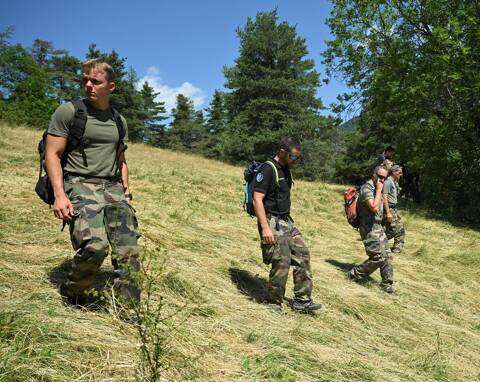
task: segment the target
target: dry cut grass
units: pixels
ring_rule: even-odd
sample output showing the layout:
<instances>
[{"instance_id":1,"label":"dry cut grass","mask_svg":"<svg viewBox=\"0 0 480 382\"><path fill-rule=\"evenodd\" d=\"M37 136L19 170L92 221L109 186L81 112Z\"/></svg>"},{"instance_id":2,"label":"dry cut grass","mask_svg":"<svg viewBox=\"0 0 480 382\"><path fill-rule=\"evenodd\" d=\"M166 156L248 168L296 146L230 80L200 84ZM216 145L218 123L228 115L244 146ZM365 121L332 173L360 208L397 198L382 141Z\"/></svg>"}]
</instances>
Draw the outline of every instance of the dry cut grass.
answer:
<instances>
[{"instance_id":1,"label":"dry cut grass","mask_svg":"<svg viewBox=\"0 0 480 382\"><path fill-rule=\"evenodd\" d=\"M324 304L325 311L315 316L301 315L290 312L284 317L268 311L260 302L264 295L268 268L262 264L255 222L242 212L242 169L199 157L133 144L128 151L134 201L143 234L142 245L157 255L153 266L164 266L163 293L168 309L185 306L188 314L179 313L171 318L172 330L166 343L164 381L476 381L480 380L480 233L472 229L458 227L443 221L428 219L413 210L404 211L407 234L406 250L394 262L398 294L390 297L378 290L378 273L367 286L346 282L343 271L354 263L364 260L364 252L356 232L347 225L342 213L341 186L297 181L293 193L293 215L311 250L314 279L314 298ZM0 381L135 381L138 343L134 328L107 311L79 310L63 305L54 284L65 275L62 263L72 255L67 233L60 233L60 225L33 192L37 174L36 144L42 132L24 128L0 127ZM102 271L108 272L110 268L106 261ZM288 296L292 295L290 280Z\"/></svg>"}]
</instances>

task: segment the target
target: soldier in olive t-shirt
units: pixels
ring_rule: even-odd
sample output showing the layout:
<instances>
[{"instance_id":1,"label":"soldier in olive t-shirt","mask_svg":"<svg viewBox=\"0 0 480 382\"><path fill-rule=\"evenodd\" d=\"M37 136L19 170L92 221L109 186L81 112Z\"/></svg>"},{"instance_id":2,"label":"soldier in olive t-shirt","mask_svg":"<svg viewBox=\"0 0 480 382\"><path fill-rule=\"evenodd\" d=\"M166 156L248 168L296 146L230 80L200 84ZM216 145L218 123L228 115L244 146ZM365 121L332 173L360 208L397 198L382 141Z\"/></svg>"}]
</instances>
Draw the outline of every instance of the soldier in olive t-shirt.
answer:
<instances>
[{"instance_id":1,"label":"soldier in olive t-shirt","mask_svg":"<svg viewBox=\"0 0 480 382\"><path fill-rule=\"evenodd\" d=\"M116 295L128 303L138 303L140 299L140 290L137 275L141 268L138 241L140 235L135 211L130 204L132 198L128 185L128 169L125 157L124 137L120 137L116 121L117 112L112 109L110 101L111 94L115 89L115 74L113 68L107 63L98 59L85 61L82 65L82 83L85 93L86 122L82 138L82 144L64 157L75 119L75 108L73 103L69 102L58 107L52 117L47 133L45 156L45 165L55 197L53 211L56 217L68 223L72 245L75 251L67 280L60 285L59 292L69 303L77 305L87 304L92 296L90 292L95 275L100 268L106 256L110 254L114 271L113 285ZM126 121L120 116L124 129L126 135Z\"/></svg>"},{"instance_id":2,"label":"soldier in olive t-shirt","mask_svg":"<svg viewBox=\"0 0 480 382\"><path fill-rule=\"evenodd\" d=\"M384 229L381 224L383 216L383 193L375 212L368 207L369 201L376 200L377 190L375 185L380 176L386 177L388 171L383 167L377 167L372 178L362 185L359 194L357 207L360 220L359 231L368 259L361 264L356 265L347 273L347 277L354 281L362 281L377 269L380 268L382 281L380 286L386 293L394 293L393 282L393 269L388 241Z\"/></svg>"},{"instance_id":3,"label":"soldier in olive t-shirt","mask_svg":"<svg viewBox=\"0 0 480 382\"><path fill-rule=\"evenodd\" d=\"M84 135L84 144L83 149L78 148L69 153L63 172L81 176L90 177L108 178L119 177L119 172L117 162L117 148L119 140L119 135L117 126L113 118L111 108L104 111L93 108L86 102L88 115ZM70 127L71 128L75 112L73 104L69 102L58 107L52 117L48 130L48 134L67 138ZM121 117L125 130L125 136L124 141L128 140L127 125L125 118Z\"/></svg>"}]
</instances>

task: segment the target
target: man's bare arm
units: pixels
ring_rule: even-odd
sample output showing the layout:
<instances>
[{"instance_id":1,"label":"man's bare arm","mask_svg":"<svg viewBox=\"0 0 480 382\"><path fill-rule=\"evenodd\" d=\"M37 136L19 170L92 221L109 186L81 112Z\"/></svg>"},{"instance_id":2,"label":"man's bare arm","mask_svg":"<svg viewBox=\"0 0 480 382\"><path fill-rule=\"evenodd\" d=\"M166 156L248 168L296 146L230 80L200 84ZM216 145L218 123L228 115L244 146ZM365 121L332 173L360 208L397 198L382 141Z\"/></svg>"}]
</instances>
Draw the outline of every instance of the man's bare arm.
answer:
<instances>
[{"instance_id":1,"label":"man's bare arm","mask_svg":"<svg viewBox=\"0 0 480 382\"><path fill-rule=\"evenodd\" d=\"M125 151L122 151L119 155L119 164L121 177L121 181L123 185L125 194L129 194L130 193L129 188L128 171L128 167L126 161L125 155Z\"/></svg>"},{"instance_id":2,"label":"man's bare arm","mask_svg":"<svg viewBox=\"0 0 480 382\"><path fill-rule=\"evenodd\" d=\"M253 206L260 226L262 230L262 241L267 244L274 244L275 240L273 233L268 223L264 206L263 201L265 194L258 192L254 192L253 197Z\"/></svg>"},{"instance_id":3,"label":"man's bare arm","mask_svg":"<svg viewBox=\"0 0 480 382\"><path fill-rule=\"evenodd\" d=\"M45 160L46 169L50 182L52 186L55 198L53 209L56 217L63 220L70 220L73 216L74 211L73 206L64 191L63 176L63 172L61 164L61 159L67 145L67 138L50 135L47 135L46 145Z\"/></svg>"},{"instance_id":4,"label":"man's bare arm","mask_svg":"<svg viewBox=\"0 0 480 382\"><path fill-rule=\"evenodd\" d=\"M378 212L380 208L382 202L383 204L383 197L382 188L376 187L375 198L373 199L368 199L366 203L371 212L376 213L374 214L378 213Z\"/></svg>"}]
</instances>

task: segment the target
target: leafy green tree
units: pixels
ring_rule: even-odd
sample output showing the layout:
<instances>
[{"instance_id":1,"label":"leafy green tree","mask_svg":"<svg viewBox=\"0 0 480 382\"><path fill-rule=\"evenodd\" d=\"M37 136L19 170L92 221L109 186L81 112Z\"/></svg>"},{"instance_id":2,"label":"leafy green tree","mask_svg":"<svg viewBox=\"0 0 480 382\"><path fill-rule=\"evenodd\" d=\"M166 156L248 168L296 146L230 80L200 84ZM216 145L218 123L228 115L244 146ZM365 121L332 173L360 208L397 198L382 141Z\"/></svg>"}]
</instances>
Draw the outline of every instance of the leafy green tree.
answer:
<instances>
[{"instance_id":1,"label":"leafy green tree","mask_svg":"<svg viewBox=\"0 0 480 382\"><path fill-rule=\"evenodd\" d=\"M82 97L83 91L80 86L81 64L79 59L68 54L68 51L61 49L55 49L52 42L39 39L35 39L31 49L32 56L38 66L46 71L49 77L49 81L55 90L57 101L60 103L70 100Z\"/></svg>"},{"instance_id":2,"label":"leafy green tree","mask_svg":"<svg viewBox=\"0 0 480 382\"><path fill-rule=\"evenodd\" d=\"M480 102L480 73L478 69L480 58L480 19L477 2L440 0L412 1L386 1L334 0L329 23L333 36L323 57L330 71L339 73L354 90L341 100L343 109L354 103L361 106L360 123L356 135L351 138L344 163L358 161L364 170L373 156L388 142L398 146L398 160L409 164L409 168L420 174L422 192L427 203L436 209L446 211L466 220L480 222L480 187L476 178L480 168L480 148L479 144L480 120L478 109Z\"/></svg>"},{"instance_id":3,"label":"leafy green tree","mask_svg":"<svg viewBox=\"0 0 480 382\"><path fill-rule=\"evenodd\" d=\"M222 138L223 154L227 159L236 161L254 158L267 158L272 152L275 145L283 136L292 135L303 140L315 134L312 130L306 131L312 127L311 120L321 107L321 103L316 97L316 91L319 84L319 75L314 69L314 61L305 57L308 53L304 38L298 36L295 27L285 22L279 22L277 11L258 13L254 19L248 18L246 25L236 31L240 41L239 55L231 68L225 67L226 87L232 91L225 95L229 121L228 129Z\"/></svg>"},{"instance_id":4,"label":"leafy green tree","mask_svg":"<svg viewBox=\"0 0 480 382\"><path fill-rule=\"evenodd\" d=\"M56 103L52 95L55 91L49 82L49 78L47 73L43 68L39 67L27 50L18 44L12 46L8 41L13 31L9 28L2 34L0 46L0 79L2 96L3 100L0 109L0 118L14 124L26 124L44 129L47 125L51 114L54 111Z\"/></svg>"}]
</instances>

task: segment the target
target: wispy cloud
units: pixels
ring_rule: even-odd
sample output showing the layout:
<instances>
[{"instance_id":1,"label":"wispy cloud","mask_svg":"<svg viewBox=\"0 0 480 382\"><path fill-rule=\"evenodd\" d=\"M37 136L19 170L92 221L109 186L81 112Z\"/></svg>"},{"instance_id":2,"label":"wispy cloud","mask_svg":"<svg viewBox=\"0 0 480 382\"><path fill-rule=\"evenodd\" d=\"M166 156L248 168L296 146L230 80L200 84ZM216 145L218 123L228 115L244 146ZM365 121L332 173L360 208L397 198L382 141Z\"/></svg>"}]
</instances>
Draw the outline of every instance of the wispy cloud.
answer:
<instances>
[{"instance_id":1,"label":"wispy cloud","mask_svg":"<svg viewBox=\"0 0 480 382\"><path fill-rule=\"evenodd\" d=\"M152 66L147 69L146 75L139 80L139 88L147 81L159 94L157 97L157 101L164 101L167 112L171 112L171 109L175 107L177 94L182 94L192 99L196 108L200 108L205 103L205 96L202 90L189 82L183 82L179 87L171 87L163 82L161 77L159 68L155 66Z\"/></svg>"}]
</instances>

